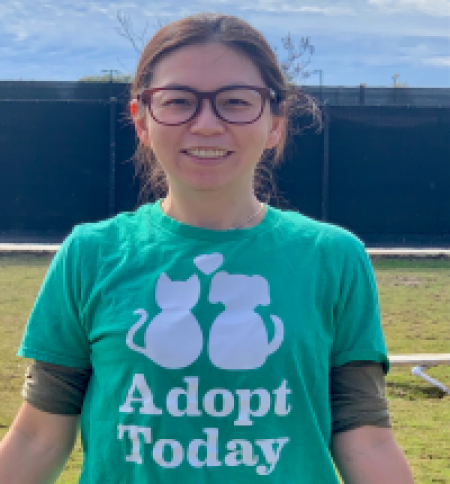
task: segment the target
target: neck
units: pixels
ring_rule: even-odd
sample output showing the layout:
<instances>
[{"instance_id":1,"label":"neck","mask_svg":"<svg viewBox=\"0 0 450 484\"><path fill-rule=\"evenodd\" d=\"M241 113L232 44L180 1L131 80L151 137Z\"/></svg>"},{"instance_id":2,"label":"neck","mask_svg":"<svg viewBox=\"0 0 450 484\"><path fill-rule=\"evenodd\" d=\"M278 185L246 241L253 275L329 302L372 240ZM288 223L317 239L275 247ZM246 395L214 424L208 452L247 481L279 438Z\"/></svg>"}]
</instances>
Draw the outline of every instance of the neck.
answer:
<instances>
[{"instance_id":1,"label":"neck","mask_svg":"<svg viewBox=\"0 0 450 484\"><path fill-rule=\"evenodd\" d=\"M162 202L162 209L168 216L185 224L215 230L228 230L236 228L248 228L259 224L265 215L265 210L261 209L261 205L252 191L250 195L244 198L230 197L222 199L209 192L204 194L204 197L197 197L193 198L177 195L169 191L168 195Z\"/></svg>"}]
</instances>

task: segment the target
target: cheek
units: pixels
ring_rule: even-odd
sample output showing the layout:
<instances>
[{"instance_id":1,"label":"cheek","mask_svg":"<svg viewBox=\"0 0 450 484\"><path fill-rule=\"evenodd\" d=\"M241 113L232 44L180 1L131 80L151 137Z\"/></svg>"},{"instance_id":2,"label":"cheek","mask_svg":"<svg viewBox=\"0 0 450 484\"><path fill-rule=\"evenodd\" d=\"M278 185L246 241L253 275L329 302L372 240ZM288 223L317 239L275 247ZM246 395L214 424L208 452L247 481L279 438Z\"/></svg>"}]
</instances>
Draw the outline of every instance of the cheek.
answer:
<instances>
[{"instance_id":1,"label":"cheek","mask_svg":"<svg viewBox=\"0 0 450 484\"><path fill-rule=\"evenodd\" d=\"M264 124L249 132L245 133L243 132L241 135L242 140L247 146L248 151L255 153L255 155L259 155L263 153L270 138L269 133L268 127Z\"/></svg>"},{"instance_id":2,"label":"cheek","mask_svg":"<svg viewBox=\"0 0 450 484\"><path fill-rule=\"evenodd\" d=\"M162 126L156 126L151 129L149 133L153 150L157 159L163 162L163 164L165 160L169 160L180 150L177 140L176 131L172 129Z\"/></svg>"}]
</instances>

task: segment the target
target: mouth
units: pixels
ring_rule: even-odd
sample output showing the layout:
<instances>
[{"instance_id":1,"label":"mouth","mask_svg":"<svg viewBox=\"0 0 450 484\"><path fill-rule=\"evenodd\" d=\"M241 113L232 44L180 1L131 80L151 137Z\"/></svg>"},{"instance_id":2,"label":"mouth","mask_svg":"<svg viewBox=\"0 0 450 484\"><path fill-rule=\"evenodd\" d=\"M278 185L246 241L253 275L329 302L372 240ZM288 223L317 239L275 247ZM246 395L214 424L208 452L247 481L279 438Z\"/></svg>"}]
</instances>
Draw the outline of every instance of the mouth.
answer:
<instances>
[{"instance_id":1,"label":"mouth","mask_svg":"<svg viewBox=\"0 0 450 484\"><path fill-rule=\"evenodd\" d=\"M211 162L212 161L221 161L225 159L234 152L217 148L194 148L180 151L184 154L197 161Z\"/></svg>"}]
</instances>

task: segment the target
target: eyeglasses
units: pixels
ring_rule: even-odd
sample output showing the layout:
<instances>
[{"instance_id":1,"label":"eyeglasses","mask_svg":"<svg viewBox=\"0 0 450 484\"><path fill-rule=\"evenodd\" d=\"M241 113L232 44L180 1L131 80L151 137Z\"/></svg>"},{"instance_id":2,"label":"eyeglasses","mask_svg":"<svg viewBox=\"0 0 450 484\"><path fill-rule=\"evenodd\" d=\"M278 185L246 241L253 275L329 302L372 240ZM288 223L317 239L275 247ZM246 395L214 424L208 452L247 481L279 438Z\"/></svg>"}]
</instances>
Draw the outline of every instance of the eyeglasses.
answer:
<instances>
[{"instance_id":1,"label":"eyeglasses","mask_svg":"<svg viewBox=\"0 0 450 484\"><path fill-rule=\"evenodd\" d=\"M261 117L266 100L276 100L276 95L274 91L266 87L260 87L236 85L221 88L217 90L200 92L194 89L187 87L152 88L140 90L136 98L147 106L153 119L160 124L168 126L176 126L189 122L199 114L204 99L208 99L216 116L227 123L241 125L253 123Z\"/></svg>"}]
</instances>

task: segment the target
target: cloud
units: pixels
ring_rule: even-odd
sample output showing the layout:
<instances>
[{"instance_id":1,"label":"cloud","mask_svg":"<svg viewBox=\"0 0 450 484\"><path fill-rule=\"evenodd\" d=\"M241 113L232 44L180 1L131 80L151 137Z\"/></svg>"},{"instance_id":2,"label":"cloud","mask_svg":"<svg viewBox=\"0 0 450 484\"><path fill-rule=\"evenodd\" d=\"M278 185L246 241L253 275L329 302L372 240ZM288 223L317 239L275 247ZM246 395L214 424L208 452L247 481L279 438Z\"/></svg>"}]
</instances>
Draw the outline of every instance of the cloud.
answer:
<instances>
[{"instance_id":1,"label":"cloud","mask_svg":"<svg viewBox=\"0 0 450 484\"><path fill-rule=\"evenodd\" d=\"M448 43L447 37L424 39L420 37L407 37L399 38L390 36L358 35L337 36L329 34L317 40L315 55L311 58L314 65L313 70L319 66L325 66L328 77L333 71L336 75L340 72L344 73L353 70L361 72L362 77L366 71L374 72L378 69L395 69L393 73L399 70L403 72L408 69L424 70L425 65L440 71L448 56L446 56Z\"/></svg>"},{"instance_id":2,"label":"cloud","mask_svg":"<svg viewBox=\"0 0 450 484\"><path fill-rule=\"evenodd\" d=\"M423 59L423 64L428 65L439 67L443 67L447 68L450 67L450 56L446 56L448 57L436 57L427 59Z\"/></svg>"},{"instance_id":3,"label":"cloud","mask_svg":"<svg viewBox=\"0 0 450 484\"><path fill-rule=\"evenodd\" d=\"M440 39L433 39L433 42L424 43L422 39L416 39L405 45L399 46L397 53L397 56L401 62L419 66L450 67L450 56L445 55L448 51L448 38L442 38Z\"/></svg>"},{"instance_id":4,"label":"cloud","mask_svg":"<svg viewBox=\"0 0 450 484\"><path fill-rule=\"evenodd\" d=\"M256 2L252 2L251 6L247 5L241 5L240 10L245 11L250 10L260 12L296 13L315 14L327 16L341 16L356 15L355 11L346 5L338 5L329 3L328 5L318 6L315 4L299 6L297 2L281 2L278 0L259 0Z\"/></svg>"},{"instance_id":5,"label":"cloud","mask_svg":"<svg viewBox=\"0 0 450 484\"><path fill-rule=\"evenodd\" d=\"M450 0L368 0L368 4L373 6L386 13L396 13L404 11L411 12L411 11L437 17L446 16L450 16Z\"/></svg>"},{"instance_id":6,"label":"cloud","mask_svg":"<svg viewBox=\"0 0 450 484\"><path fill-rule=\"evenodd\" d=\"M280 41L289 31L294 37L309 36L317 49L312 59L315 69L323 69L329 78L335 73L336 79L345 78L346 69L360 73L369 70L377 72L387 66L391 69L400 64L405 67L410 66L428 72L437 72L436 78L442 79L442 68L448 68L450 0L214 0L191 0L187 4L176 0L76 0L60 0L53 2L49 0L0 0L0 57L3 61L1 76L10 78L14 76L39 78L43 76L75 79L83 75L95 74L106 68L132 72L138 60L130 42L118 34L117 12L121 11L131 20L135 33L139 35L149 26L144 38L148 40L158 27L158 20L165 24L173 20L202 11L217 11L240 16L256 27L268 39L270 44L282 48Z\"/></svg>"}]
</instances>

